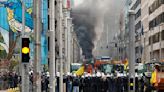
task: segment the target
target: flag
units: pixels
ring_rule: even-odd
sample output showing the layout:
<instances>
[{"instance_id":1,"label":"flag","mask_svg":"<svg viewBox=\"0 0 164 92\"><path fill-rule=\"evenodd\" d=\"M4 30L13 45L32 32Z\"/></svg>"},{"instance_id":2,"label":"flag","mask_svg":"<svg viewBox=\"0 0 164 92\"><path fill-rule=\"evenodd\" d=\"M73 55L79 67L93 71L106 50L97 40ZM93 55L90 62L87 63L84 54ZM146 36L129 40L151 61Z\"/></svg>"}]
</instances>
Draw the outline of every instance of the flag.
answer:
<instances>
[{"instance_id":1,"label":"flag","mask_svg":"<svg viewBox=\"0 0 164 92\"><path fill-rule=\"evenodd\" d=\"M143 54L143 46L142 45L140 46L141 54Z\"/></svg>"},{"instance_id":2,"label":"flag","mask_svg":"<svg viewBox=\"0 0 164 92\"><path fill-rule=\"evenodd\" d=\"M74 5L74 0L63 0L63 2L64 8L69 9L71 9Z\"/></svg>"},{"instance_id":3,"label":"flag","mask_svg":"<svg viewBox=\"0 0 164 92\"><path fill-rule=\"evenodd\" d=\"M67 8L68 10L71 6L71 4L70 0L67 0Z\"/></svg>"},{"instance_id":4,"label":"flag","mask_svg":"<svg viewBox=\"0 0 164 92\"><path fill-rule=\"evenodd\" d=\"M125 65L127 66L129 64L128 59L125 59Z\"/></svg>"},{"instance_id":5,"label":"flag","mask_svg":"<svg viewBox=\"0 0 164 92\"><path fill-rule=\"evenodd\" d=\"M65 6L63 6L65 9L69 9L70 7L70 0L63 0L63 5Z\"/></svg>"},{"instance_id":6,"label":"flag","mask_svg":"<svg viewBox=\"0 0 164 92\"><path fill-rule=\"evenodd\" d=\"M143 24L141 26L141 35L144 35L144 31Z\"/></svg>"},{"instance_id":7,"label":"flag","mask_svg":"<svg viewBox=\"0 0 164 92\"><path fill-rule=\"evenodd\" d=\"M129 64L129 62L127 58L126 58L124 62L124 69L126 70Z\"/></svg>"},{"instance_id":8,"label":"flag","mask_svg":"<svg viewBox=\"0 0 164 92\"><path fill-rule=\"evenodd\" d=\"M84 71L84 66L82 66L74 73L79 76L83 75Z\"/></svg>"}]
</instances>

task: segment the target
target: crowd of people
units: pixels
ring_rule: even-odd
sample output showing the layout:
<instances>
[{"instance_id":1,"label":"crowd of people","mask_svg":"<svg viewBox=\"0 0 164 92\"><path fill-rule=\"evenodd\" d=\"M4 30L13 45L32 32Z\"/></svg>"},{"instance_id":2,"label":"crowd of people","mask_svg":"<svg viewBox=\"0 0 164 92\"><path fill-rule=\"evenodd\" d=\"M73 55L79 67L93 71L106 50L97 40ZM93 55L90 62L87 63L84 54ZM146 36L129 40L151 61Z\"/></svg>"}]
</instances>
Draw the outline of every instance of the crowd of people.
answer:
<instances>
[{"instance_id":1,"label":"crowd of people","mask_svg":"<svg viewBox=\"0 0 164 92\"><path fill-rule=\"evenodd\" d=\"M4 72L6 73L2 72L4 73L0 72L0 90L5 90L5 89L18 87L18 86L20 82L20 78L17 73L13 72Z\"/></svg>"},{"instance_id":2,"label":"crowd of people","mask_svg":"<svg viewBox=\"0 0 164 92\"><path fill-rule=\"evenodd\" d=\"M68 74L63 76L63 81L65 86L63 86L65 90L65 92L93 92L91 91L98 92L128 92L128 77L123 76L121 77L113 77L110 75L98 74L100 75L93 74L93 75L88 74L81 76L77 76L74 74ZM20 87L21 82L21 78L17 73L9 72L7 73L0 73L0 89L3 90L11 88ZM42 73L41 80L41 88L42 92L49 92L49 75L50 74ZM142 79L138 80L136 78L136 92L144 92L143 89L144 89L142 83L144 83ZM30 88L30 92L33 92L33 73L30 73L29 76L30 84L28 85L32 86ZM56 79L56 92L60 92L59 89L59 83L60 79L59 74L57 74Z\"/></svg>"},{"instance_id":3,"label":"crowd of people","mask_svg":"<svg viewBox=\"0 0 164 92\"><path fill-rule=\"evenodd\" d=\"M128 92L128 77L124 76L120 77L116 77L108 75L91 75L89 74L81 76L77 76L73 74L74 75L65 75L63 78L63 86L64 92ZM49 76L44 75L43 77L42 75L42 92L49 92ZM136 92L144 92L144 83L143 78L140 79L136 78ZM60 77L58 76L56 76L56 92L61 92L59 91L60 87L60 83L59 85Z\"/></svg>"},{"instance_id":4,"label":"crowd of people","mask_svg":"<svg viewBox=\"0 0 164 92\"><path fill-rule=\"evenodd\" d=\"M117 76L110 74L106 74L99 72L98 72L95 74L86 73L81 76L77 76L76 74L71 74L69 73L64 75L63 78L63 86L64 92L128 92L128 75L124 76ZM6 72L4 73L0 73L0 90L2 90L10 88L21 87L21 78L17 73L13 72ZM149 78L143 75L142 77L135 77L135 92L151 92L152 90L151 80L152 82L153 80L150 76ZM46 73L42 73L41 78L41 88L42 92L49 92L50 88L49 90L50 85L49 78L50 76L48 72ZM56 92L61 92L59 91L60 81L60 75L58 72L56 75ZM34 78L33 73L29 73L30 89L30 92L33 92L33 80ZM155 84L154 81L153 83Z\"/></svg>"},{"instance_id":5,"label":"crowd of people","mask_svg":"<svg viewBox=\"0 0 164 92\"><path fill-rule=\"evenodd\" d=\"M123 78L117 77L119 78L114 78L107 76L96 76L92 75L94 76L81 76L83 77L75 76L69 76L66 78L65 79L64 83L66 83L67 92L127 92L128 88L127 90L128 86L127 83L128 81L126 77L121 77ZM59 92L58 90L57 92Z\"/></svg>"},{"instance_id":6,"label":"crowd of people","mask_svg":"<svg viewBox=\"0 0 164 92\"><path fill-rule=\"evenodd\" d=\"M119 77L112 77L108 75L99 76L95 76L93 75L91 76L84 76L80 77L76 76L75 78L75 76L66 78L67 92L128 92L128 77L123 77L125 76ZM144 92L144 83L142 79L140 79L136 78L136 92ZM140 90L139 88L140 86ZM57 92L59 92L58 90Z\"/></svg>"}]
</instances>

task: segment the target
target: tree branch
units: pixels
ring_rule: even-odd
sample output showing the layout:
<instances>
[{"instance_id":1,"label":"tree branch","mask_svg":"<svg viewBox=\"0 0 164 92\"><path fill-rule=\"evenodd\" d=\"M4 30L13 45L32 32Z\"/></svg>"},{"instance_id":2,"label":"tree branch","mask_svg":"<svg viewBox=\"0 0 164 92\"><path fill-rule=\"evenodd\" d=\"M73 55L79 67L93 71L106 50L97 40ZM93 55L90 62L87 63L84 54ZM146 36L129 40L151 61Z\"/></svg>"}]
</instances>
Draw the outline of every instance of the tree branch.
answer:
<instances>
[{"instance_id":1,"label":"tree branch","mask_svg":"<svg viewBox=\"0 0 164 92\"><path fill-rule=\"evenodd\" d=\"M16 45L16 43L18 39L20 36L20 35L21 34L17 35L15 41L13 43L11 48L9 48L9 53L7 55L6 60L8 60L9 61L12 57L14 50L14 49Z\"/></svg>"}]
</instances>

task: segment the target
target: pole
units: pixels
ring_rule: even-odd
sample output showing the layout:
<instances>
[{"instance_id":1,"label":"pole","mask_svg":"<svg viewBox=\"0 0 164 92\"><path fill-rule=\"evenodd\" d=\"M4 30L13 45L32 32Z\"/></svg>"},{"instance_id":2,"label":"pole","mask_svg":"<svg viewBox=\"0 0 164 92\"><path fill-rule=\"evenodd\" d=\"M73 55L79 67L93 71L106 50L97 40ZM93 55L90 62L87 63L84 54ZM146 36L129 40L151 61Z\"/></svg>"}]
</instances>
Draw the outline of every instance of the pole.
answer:
<instances>
[{"instance_id":1,"label":"pole","mask_svg":"<svg viewBox=\"0 0 164 92\"><path fill-rule=\"evenodd\" d=\"M23 25L22 30L22 37L26 36L25 35L25 5L23 0L22 1L22 27Z\"/></svg>"},{"instance_id":2,"label":"pole","mask_svg":"<svg viewBox=\"0 0 164 92\"><path fill-rule=\"evenodd\" d=\"M64 27L65 41L65 59L66 63L64 63L64 71L65 73L68 72L67 65L68 67L68 29L67 18L68 20L67 15L67 9L65 7L64 12L64 21L65 27Z\"/></svg>"},{"instance_id":3,"label":"pole","mask_svg":"<svg viewBox=\"0 0 164 92\"><path fill-rule=\"evenodd\" d=\"M70 34L71 36L70 36L70 45L71 47L70 47L71 49L70 50L71 52L70 52L71 54L70 55L71 56L71 60L70 63L73 63L74 62L73 60L75 59L73 59L74 58L74 45L73 45L73 29L74 29L74 26L71 24ZM71 65L71 64L70 65ZM71 69L71 68L70 68ZM71 71L71 70L70 71Z\"/></svg>"},{"instance_id":4,"label":"pole","mask_svg":"<svg viewBox=\"0 0 164 92\"><path fill-rule=\"evenodd\" d=\"M151 60L151 63L154 58L153 49L153 35L152 34L155 32L151 32L151 36L150 35L151 39L150 37L151 41L151 53L150 62ZM154 30L153 28L152 31Z\"/></svg>"},{"instance_id":5,"label":"pole","mask_svg":"<svg viewBox=\"0 0 164 92\"><path fill-rule=\"evenodd\" d=\"M71 20L73 19L69 18L68 19L68 63L67 68L68 72L70 72L71 58L71 36L72 38L71 33L71 23L72 25Z\"/></svg>"},{"instance_id":6,"label":"pole","mask_svg":"<svg viewBox=\"0 0 164 92\"><path fill-rule=\"evenodd\" d=\"M160 41L160 53L158 54L160 54L159 58L159 62L162 60L161 55L162 57L161 53L162 55L161 46L161 36L160 25L159 26L159 35L160 39L159 37Z\"/></svg>"},{"instance_id":7,"label":"pole","mask_svg":"<svg viewBox=\"0 0 164 92\"><path fill-rule=\"evenodd\" d=\"M159 24L159 30L160 34L159 32L160 37L159 35L160 39L159 37L160 41L160 54L159 61L161 61L163 59L162 54L161 42L162 40L162 32L160 27L161 27L162 24L163 26L163 22L160 26Z\"/></svg>"},{"instance_id":8,"label":"pole","mask_svg":"<svg viewBox=\"0 0 164 92\"><path fill-rule=\"evenodd\" d=\"M21 64L22 68L21 66L22 70L22 74L21 72L22 76L21 78L22 80L22 88L21 92L29 92L29 71L28 73L29 69L29 65L27 64Z\"/></svg>"},{"instance_id":9,"label":"pole","mask_svg":"<svg viewBox=\"0 0 164 92\"><path fill-rule=\"evenodd\" d=\"M135 23L134 25L135 21L135 12L132 10L130 10L129 13L129 50L130 48L129 53L129 92L135 92L135 67L134 69L135 65Z\"/></svg>"},{"instance_id":10,"label":"pole","mask_svg":"<svg viewBox=\"0 0 164 92\"><path fill-rule=\"evenodd\" d=\"M50 57L50 67L49 65L50 69L50 92L55 92L55 85L56 87L55 83L56 85L55 71L55 61L56 63L55 58L55 3L54 5L55 1L56 0L50 0L49 4L50 6L50 12L49 10L50 18L50 31L49 29L50 35L50 55L49 53Z\"/></svg>"},{"instance_id":11,"label":"pole","mask_svg":"<svg viewBox=\"0 0 164 92\"><path fill-rule=\"evenodd\" d=\"M34 38L35 42L35 49L34 64L34 92L41 92L41 72L40 65L41 67L40 63L41 61L40 57L41 59L40 55L41 51L40 53L41 49L41 41L40 43L41 37L40 38L41 30L41 25L40 27L41 23L41 15L40 17L41 13L40 15L41 11L41 0L34 0L33 2L34 10L33 14L35 15L33 15L34 21L34 28L35 40Z\"/></svg>"},{"instance_id":12,"label":"pole","mask_svg":"<svg viewBox=\"0 0 164 92\"><path fill-rule=\"evenodd\" d=\"M73 55L72 53L73 58L72 62L73 61L74 64L75 62L75 47L74 36L74 32L72 35L72 49Z\"/></svg>"},{"instance_id":13,"label":"pole","mask_svg":"<svg viewBox=\"0 0 164 92\"><path fill-rule=\"evenodd\" d=\"M60 66L60 83L59 81L60 86L59 89L60 87L60 92L63 92L63 38L62 40L63 36L63 24L62 26L63 19L63 15L62 6L63 0L59 0L58 4L59 2L59 52Z\"/></svg>"},{"instance_id":14,"label":"pole","mask_svg":"<svg viewBox=\"0 0 164 92\"><path fill-rule=\"evenodd\" d=\"M28 74L29 68L29 64L27 63L21 63L21 74L22 78L21 76L22 83L21 90L23 92L29 92L29 72ZM22 38L27 37L28 37L25 33L25 5L23 1L23 0L22 1Z\"/></svg>"},{"instance_id":15,"label":"pole","mask_svg":"<svg viewBox=\"0 0 164 92\"><path fill-rule=\"evenodd\" d=\"M117 60L119 60L119 55L120 57L119 50L119 42L118 33L117 35L116 40L117 48L116 46L117 54Z\"/></svg>"},{"instance_id":16,"label":"pole","mask_svg":"<svg viewBox=\"0 0 164 92\"><path fill-rule=\"evenodd\" d=\"M57 40L56 44L59 44L59 34L58 36L59 32L59 24L60 24L59 20L60 22L59 17L59 2L58 4L59 0L55 0L56 4L55 9L56 10L55 13L55 17L56 25L55 23L56 26L55 31L56 29L55 33L56 33L55 37L56 35L55 39L57 39ZM59 54L58 56L56 55L56 59L55 57L56 61L55 63L56 67L56 73L59 72L59 60L60 62L59 58ZM60 45L56 45L56 48L58 46L59 49L59 46ZM56 52L55 50L55 54L56 54L58 54Z\"/></svg>"},{"instance_id":17,"label":"pole","mask_svg":"<svg viewBox=\"0 0 164 92\"><path fill-rule=\"evenodd\" d=\"M110 44L108 44L109 40L108 42L109 36L108 38L109 34L108 25L107 23L107 27L106 32L107 30L106 38L107 36L106 40L107 42L107 46ZM108 52L108 48L107 47L107 52Z\"/></svg>"},{"instance_id":18,"label":"pole","mask_svg":"<svg viewBox=\"0 0 164 92\"><path fill-rule=\"evenodd\" d=\"M146 63L146 47L145 42L146 38L144 34L144 60L143 58L144 62L142 63ZM147 34L147 33L146 32L146 34Z\"/></svg>"}]
</instances>

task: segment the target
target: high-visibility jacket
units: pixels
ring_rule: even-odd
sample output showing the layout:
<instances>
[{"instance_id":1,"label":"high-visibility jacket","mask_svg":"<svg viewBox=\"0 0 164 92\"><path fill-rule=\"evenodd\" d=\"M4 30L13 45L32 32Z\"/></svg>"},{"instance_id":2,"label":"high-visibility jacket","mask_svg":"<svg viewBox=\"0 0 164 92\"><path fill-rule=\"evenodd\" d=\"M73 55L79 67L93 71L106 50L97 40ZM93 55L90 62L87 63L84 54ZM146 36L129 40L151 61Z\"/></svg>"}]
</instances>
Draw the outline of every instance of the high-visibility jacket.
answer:
<instances>
[{"instance_id":1,"label":"high-visibility jacket","mask_svg":"<svg viewBox=\"0 0 164 92\"><path fill-rule=\"evenodd\" d=\"M158 76L158 72L155 70L152 74L150 82L152 85L153 83L155 88L156 86L157 88L159 80Z\"/></svg>"},{"instance_id":2,"label":"high-visibility jacket","mask_svg":"<svg viewBox=\"0 0 164 92\"><path fill-rule=\"evenodd\" d=\"M154 71L153 73L152 71L150 82L152 84L156 83L157 79L156 81L157 74L156 76L156 71Z\"/></svg>"},{"instance_id":3,"label":"high-visibility jacket","mask_svg":"<svg viewBox=\"0 0 164 92\"><path fill-rule=\"evenodd\" d=\"M153 85L156 89L160 89L164 90L164 77L162 75L164 74L162 72L154 71L152 74L151 81L150 79L151 84L155 84Z\"/></svg>"}]
</instances>

